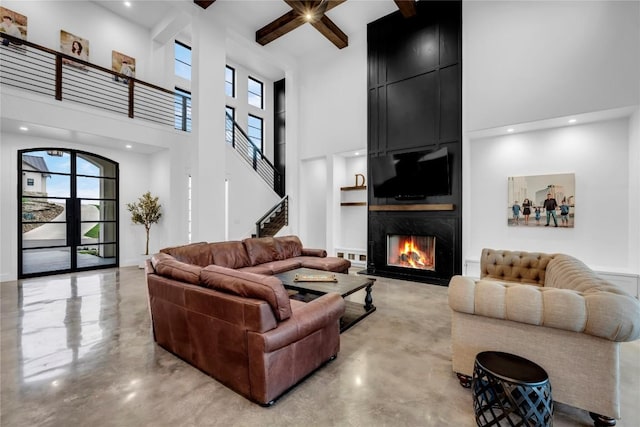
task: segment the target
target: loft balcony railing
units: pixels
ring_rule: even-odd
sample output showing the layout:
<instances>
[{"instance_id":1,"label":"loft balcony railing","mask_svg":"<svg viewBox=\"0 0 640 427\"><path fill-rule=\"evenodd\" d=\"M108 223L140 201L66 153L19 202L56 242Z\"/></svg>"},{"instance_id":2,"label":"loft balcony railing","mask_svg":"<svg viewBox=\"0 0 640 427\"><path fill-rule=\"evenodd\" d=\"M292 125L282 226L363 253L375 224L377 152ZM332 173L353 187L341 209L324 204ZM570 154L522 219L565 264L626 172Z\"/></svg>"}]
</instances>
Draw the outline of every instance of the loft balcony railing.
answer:
<instances>
[{"instance_id":1,"label":"loft balcony railing","mask_svg":"<svg viewBox=\"0 0 640 427\"><path fill-rule=\"evenodd\" d=\"M264 155L264 154L251 140L246 133L228 113L226 113L225 127L226 131L226 140L236 151L259 175L279 196L284 196L284 184L282 175Z\"/></svg>"},{"instance_id":2,"label":"loft balcony railing","mask_svg":"<svg viewBox=\"0 0 640 427\"><path fill-rule=\"evenodd\" d=\"M4 86L8 86L51 97L57 100L73 102L128 116L169 126L186 131L190 130L191 104L190 98L172 91L119 73L74 57L3 33L3 42L0 48L0 83Z\"/></svg>"}]
</instances>

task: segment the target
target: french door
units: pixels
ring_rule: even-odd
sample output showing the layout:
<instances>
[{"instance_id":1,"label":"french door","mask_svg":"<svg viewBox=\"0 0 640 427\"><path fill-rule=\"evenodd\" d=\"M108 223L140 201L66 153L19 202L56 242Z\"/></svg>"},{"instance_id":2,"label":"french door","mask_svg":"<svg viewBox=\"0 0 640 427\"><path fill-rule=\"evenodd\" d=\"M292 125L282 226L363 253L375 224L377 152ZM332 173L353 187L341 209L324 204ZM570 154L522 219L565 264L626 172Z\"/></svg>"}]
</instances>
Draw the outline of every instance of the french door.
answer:
<instances>
[{"instance_id":1,"label":"french door","mask_svg":"<svg viewBox=\"0 0 640 427\"><path fill-rule=\"evenodd\" d=\"M118 163L97 155L76 150L53 148L42 148L18 151L19 190L18 195L18 277L20 278L119 266L118 229Z\"/></svg>"}]
</instances>

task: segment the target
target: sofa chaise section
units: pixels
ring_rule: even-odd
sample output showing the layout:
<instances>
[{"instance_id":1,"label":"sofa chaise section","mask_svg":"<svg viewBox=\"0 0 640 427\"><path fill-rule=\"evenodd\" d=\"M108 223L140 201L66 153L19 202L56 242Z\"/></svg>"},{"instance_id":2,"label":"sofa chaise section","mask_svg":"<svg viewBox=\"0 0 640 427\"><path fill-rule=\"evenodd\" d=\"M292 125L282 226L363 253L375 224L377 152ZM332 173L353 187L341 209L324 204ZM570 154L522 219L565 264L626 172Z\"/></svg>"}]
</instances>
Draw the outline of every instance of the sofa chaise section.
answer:
<instances>
[{"instance_id":1,"label":"sofa chaise section","mask_svg":"<svg viewBox=\"0 0 640 427\"><path fill-rule=\"evenodd\" d=\"M287 292L277 278L240 271L214 265L202 267L182 262L167 254L155 254L147 263L146 274L154 338L158 344L247 398L262 405L269 405L278 397L319 367L336 356L340 348L339 319L344 314L345 303L338 293L327 294L308 303L289 300Z\"/></svg>"}]
</instances>

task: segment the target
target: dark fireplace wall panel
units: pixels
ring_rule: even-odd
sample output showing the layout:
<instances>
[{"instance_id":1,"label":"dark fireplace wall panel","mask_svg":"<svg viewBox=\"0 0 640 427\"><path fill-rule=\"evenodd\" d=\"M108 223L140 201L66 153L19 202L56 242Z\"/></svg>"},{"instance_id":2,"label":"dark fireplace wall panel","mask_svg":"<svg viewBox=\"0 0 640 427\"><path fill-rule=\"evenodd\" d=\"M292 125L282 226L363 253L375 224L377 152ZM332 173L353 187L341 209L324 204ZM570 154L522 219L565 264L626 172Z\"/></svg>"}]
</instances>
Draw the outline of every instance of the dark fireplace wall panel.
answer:
<instances>
[{"instance_id":1,"label":"dark fireplace wall panel","mask_svg":"<svg viewBox=\"0 0 640 427\"><path fill-rule=\"evenodd\" d=\"M377 274L447 285L452 275L461 273L462 168L462 89L461 1L418 1L416 5L418 12L413 18L403 18L399 11L368 24L368 159L384 155L442 148L447 147L450 158L450 176L451 194L412 201L373 197L373 186L368 186L368 205L452 204L454 211L370 211L368 218L368 272ZM436 245L436 271L427 273L398 267L394 268L386 265L386 235L398 227L407 229L398 232L421 235L430 230L439 235Z\"/></svg>"}]
</instances>

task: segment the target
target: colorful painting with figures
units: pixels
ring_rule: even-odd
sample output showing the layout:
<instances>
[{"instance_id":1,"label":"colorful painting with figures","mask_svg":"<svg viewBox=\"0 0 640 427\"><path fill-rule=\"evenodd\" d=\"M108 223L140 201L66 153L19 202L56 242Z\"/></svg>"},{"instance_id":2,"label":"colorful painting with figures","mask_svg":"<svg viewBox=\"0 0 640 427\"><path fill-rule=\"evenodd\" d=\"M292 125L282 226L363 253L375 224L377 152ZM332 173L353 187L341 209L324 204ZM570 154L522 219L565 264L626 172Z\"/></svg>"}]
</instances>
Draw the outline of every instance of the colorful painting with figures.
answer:
<instances>
[{"instance_id":1,"label":"colorful painting with figures","mask_svg":"<svg viewBox=\"0 0 640 427\"><path fill-rule=\"evenodd\" d=\"M2 17L2 21L0 24L0 37L5 34L24 40L27 40L27 17L9 9L0 6L0 16ZM6 46L10 45L10 40L8 38L2 37L2 44ZM17 44L14 40L13 44Z\"/></svg>"},{"instance_id":2,"label":"colorful painting with figures","mask_svg":"<svg viewBox=\"0 0 640 427\"><path fill-rule=\"evenodd\" d=\"M573 228L575 221L575 174L571 173L564 174L508 177L508 200L506 212L508 226L543 227L556 227Z\"/></svg>"}]
</instances>

